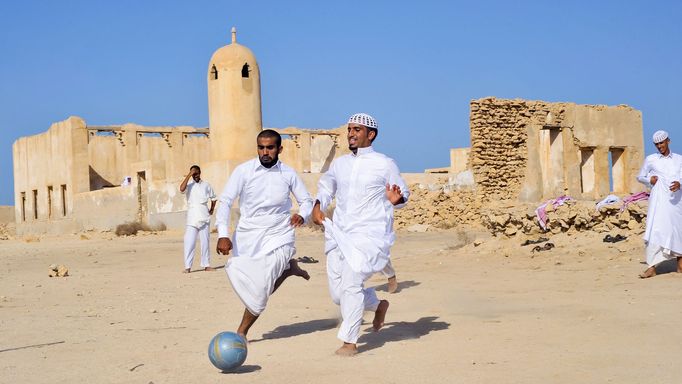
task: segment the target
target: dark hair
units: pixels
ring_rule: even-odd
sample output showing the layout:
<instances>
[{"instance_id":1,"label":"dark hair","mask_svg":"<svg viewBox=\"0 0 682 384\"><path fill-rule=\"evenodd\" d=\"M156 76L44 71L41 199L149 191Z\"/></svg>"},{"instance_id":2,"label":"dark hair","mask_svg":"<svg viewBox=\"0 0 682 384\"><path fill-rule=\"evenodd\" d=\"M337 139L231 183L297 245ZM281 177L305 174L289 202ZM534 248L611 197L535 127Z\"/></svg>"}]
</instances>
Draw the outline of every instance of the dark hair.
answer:
<instances>
[{"instance_id":1,"label":"dark hair","mask_svg":"<svg viewBox=\"0 0 682 384\"><path fill-rule=\"evenodd\" d=\"M281 135L277 132L271 129L267 129L262 131L258 134L257 139L262 138L275 138L276 144L278 148L281 147L282 141Z\"/></svg>"},{"instance_id":2,"label":"dark hair","mask_svg":"<svg viewBox=\"0 0 682 384\"><path fill-rule=\"evenodd\" d=\"M189 168L192 169L196 168L200 173L201 171L201 170L199 166L197 165L193 165Z\"/></svg>"}]
</instances>

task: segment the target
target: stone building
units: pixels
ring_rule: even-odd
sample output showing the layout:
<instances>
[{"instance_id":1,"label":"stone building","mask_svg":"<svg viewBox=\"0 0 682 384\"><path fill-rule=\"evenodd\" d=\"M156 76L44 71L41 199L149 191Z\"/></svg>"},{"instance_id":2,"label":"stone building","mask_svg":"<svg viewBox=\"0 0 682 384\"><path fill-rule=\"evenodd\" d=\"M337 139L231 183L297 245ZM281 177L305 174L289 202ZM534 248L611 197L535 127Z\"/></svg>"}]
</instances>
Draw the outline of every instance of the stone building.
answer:
<instances>
[{"instance_id":1,"label":"stone building","mask_svg":"<svg viewBox=\"0 0 682 384\"><path fill-rule=\"evenodd\" d=\"M641 191L642 187L635 179L644 158L642 122L641 112L627 106L580 105L572 103L552 103L540 101L512 100L489 97L470 101L470 116L471 145L467 168L471 168L478 192L492 200L516 199L532 202L567 195L580 199L599 199L611 193L626 194ZM457 149L452 155L454 159L463 149ZM462 166L453 163L453 168Z\"/></svg>"},{"instance_id":2,"label":"stone building","mask_svg":"<svg viewBox=\"0 0 682 384\"><path fill-rule=\"evenodd\" d=\"M210 182L219 194L233 168L256 155L255 137L262 129L259 67L252 51L236 42L236 32L233 28L231 44L218 49L210 59L207 72L209 115L209 128L179 127L149 127L132 124L112 126L90 126L81 118L73 116L53 124L46 132L17 140L13 146L15 205L14 209L18 233L59 233L92 229L108 230L124 222L139 221L154 225L161 223L170 228L183 227L186 200L177 187L191 165L198 164L202 169L202 178ZM331 160L348 151L346 144L339 145L340 140L345 140L345 125L331 130L300 129L292 127L277 130L284 136L282 160L303 174L305 183L314 186L318 173L326 171Z\"/></svg>"}]
</instances>

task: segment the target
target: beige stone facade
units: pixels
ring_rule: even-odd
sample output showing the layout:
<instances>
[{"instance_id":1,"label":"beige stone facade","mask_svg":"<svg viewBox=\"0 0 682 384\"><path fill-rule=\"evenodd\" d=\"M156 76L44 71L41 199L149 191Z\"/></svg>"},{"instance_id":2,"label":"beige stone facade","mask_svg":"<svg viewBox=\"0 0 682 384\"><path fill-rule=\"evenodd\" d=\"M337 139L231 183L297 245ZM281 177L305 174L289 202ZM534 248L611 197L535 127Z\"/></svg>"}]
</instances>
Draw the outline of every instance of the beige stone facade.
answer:
<instances>
[{"instance_id":1,"label":"beige stone facade","mask_svg":"<svg viewBox=\"0 0 682 384\"><path fill-rule=\"evenodd\" d=\"M262 129L259 67L252 52L237 43L234 30L231 44L217 50L210 59L207 73L210 128L180 127L149 127L132 124L109 126L90 126L80 117L72 117L54 124L44 133L18 139L13 146L15 206L14 215L18 233L59 233L84 230L110 230L123 223L137 221L151 225L162 224L169 228L184 227L186 202L178 186L192 164L202 167L202 178L210 183L219 194L235 166L256 155L256 136ZM584 199L598 199L612 192L623 194L642 190L634 178L643 160L642 117L640 112L626 106L613 107L486 98L472 101L470 119L471 147L451 149L449 167L432 169L425 173L404 175L407 183L417 183L429 190L442 190L438 201L447 201L446 192L461 191L465 197L442 207L473 202L479 207L483 200L517 200L533 202L565 194ZM311 193L315 193L317 181L334 159L348 152L345 124L333 129L272 128L284 136L281 160L297 170ZM440 216L432 204L428 209L430 219L436 220ZM463 209L460 216L473 220Z\"/></svg>"},{"instance_id":2,"label":"beige stone facade","mask_svg":"<svg viewBox=\"0 0 682 384\"><path fill-rule=\"evenodd\" d=\"M13 146L15 200L14 213L18 233L59 233L92 229L107 230L125 222L138 221L152 225L161 224L171 228L184 227L185 199L178 187L191 165L198 164L202 169L202 176L219 194L235 166L256 155L256 136L262 129L259 67L250 49L236 43L236 33L233 29L232 43L217 50L210 59L207 73L210 128L180 127L152 127L129 124L110 126L89 126L82 118L72 117L52 125L46 132L17 140ZM345 141L346 125L328 130L299 129L294 126L276 130L284 136L282 160L301 173L311 173L303 179L309 187L314 187L321 171L325 172L333 159L348 151Z\"/></svg>"},{"instance_id":3,"label":"beige stone facade","mask_svg":"<svg viewBox=\"0 0 682 384\"><path fill-rule=\"evenodd\" d=\"M490 97L471 101L470 108L471 151L469 159L478 191L492 200L501 199L518 199L522 201L538 201L566 194L575 198L590 199L599 199L610 193L627 194L642 190L642 186L636 182L636 176L644 158L641 112L627 106L580 105L572 103L552 103L540 101L498 99Z\"/></svg>"}]
</instances>

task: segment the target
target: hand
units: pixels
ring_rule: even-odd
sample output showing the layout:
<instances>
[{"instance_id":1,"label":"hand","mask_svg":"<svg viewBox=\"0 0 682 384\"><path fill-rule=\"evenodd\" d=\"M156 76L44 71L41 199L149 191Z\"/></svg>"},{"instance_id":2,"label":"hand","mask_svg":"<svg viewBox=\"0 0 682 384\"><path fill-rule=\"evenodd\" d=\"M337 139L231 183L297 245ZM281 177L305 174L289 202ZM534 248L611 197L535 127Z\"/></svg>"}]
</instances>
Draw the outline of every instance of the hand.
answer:
<instances>
[{"instance_id":1,"label":"hand","mask_svg":"<svg viewBox=\"0 0 682 384\"><path fill-rule=\"evenodd\" d=\"M680 182L678 181L674 181L672 184L671 182L670 191L674 192L678 192L676 191L680 190Z\"/></svg>"},{"instance_id":2,"label":"hand","mask_svg":"<svg viewBox=\"0 0 682 384\"><path fill-rule=\"evenodd\" d=\"M656 184L658 179L658 177L656 176L651 176L650 181L650 183L652 186Z\"/></svg>"},{"instance_id":3,"label":"hand","mask_svg":"<svg viewBox=\"0 0 682 384\"><path fill-rule=\"evenodd\" d=\"M227 255L228 255L230 251L233 247L233 245L230 239L225 237L223 238L219 238L218 241L217 245L216 250L218 254Z\"/></svg>"},{"instance_id":4,"label":"hand","mask_svg":"<svg viewBox=\"0 0 682 384\"><path fill-rule=\"evenodd\" d=\"M189 176L193 176L192 177L198 172L196 168L192 168L191 170L190 168L189 175Z\"/></svg>"},{"instance_id":5,"label":"hand","mask_svg":"<svg viewBox=\"0 0 682 384\"><path fill-rule=\"evenodd\" d=\"M386 184L386 196L389 201L394 205L396 205L400 203L403 199L400 187L394 184L395 185L390 186L390 184Z\"/></svg>"},{"instance_id":6,"label":"hand","mask_svg":"<svg viewBox=\"0 0 682 384\"><path fill-rule=\"evenodd\" d=\"M314 206L313 208L312 215L313 222L318 225L322 225L325 219L325 214L321 211L319 202L317 202Z\"/></svg>"},{"instance_id":7,"label":"hand","mask_svg":"<svg viewBox=\"0 0 682 384\"><path fill-rule=\"evenodd\" d=\"M304 220L301 215L296 214L292 214L290 222L291 226L295 227L299 227L304 224Z\"/></svg>"}]
</instances>

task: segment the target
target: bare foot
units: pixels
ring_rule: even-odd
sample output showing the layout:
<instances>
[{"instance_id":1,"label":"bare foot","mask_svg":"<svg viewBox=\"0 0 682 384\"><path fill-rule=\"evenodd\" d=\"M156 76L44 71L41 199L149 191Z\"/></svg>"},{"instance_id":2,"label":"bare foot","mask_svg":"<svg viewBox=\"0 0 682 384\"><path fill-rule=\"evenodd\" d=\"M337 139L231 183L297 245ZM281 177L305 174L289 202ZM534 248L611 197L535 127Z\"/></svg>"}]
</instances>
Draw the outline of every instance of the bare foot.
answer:
<instances>
[{"instance_id":1,"label":"bare foot","mask_svg":"<svg viewBox=\"0 0 682 384\"><path fill-rule=\"evenodd\" d=\"M643 279L652 277L656 275L656 271L654 267L649 267L649 268L639 275L639 277Z\"/></svg>"},{"instance_id":2,"label":"bare foot","mask_svg":"<svg viewBox=\"0 0 682 384\"><path fill-rule=\"evenodd\" d=\"M292 275L301 277L305 279L305 280L309 280L310 276L308 272L299 267L298 263L297 261L292 259L289 263L291 274Z\"/></svg>"},{"instance_id":3,"label":"bare foot","mask_svg":"<svg viewBox=\"0 0 682 384\"><path fill-rule=\"evenodd\" d=\"M396 292L398 288L397 278L395 275L389 278L388 279L388 287L387 289L388 293L392 293L391 294Z\"/></svg>"},{"instance_id":4,"label":"bare foot","mask_svg":"<svg viewBox=\"0 0 682 384\"><path fill-rule=\"evenodd\" d=\"M384 322L387 311L390 303L386 300L381 300L377 308L373 321L373 325L374 331L378 331L384 326Z\"/></svg>"},{"instance_id":5,"label":"bare foot","mask_svg":"<svg viewBox=\"0 0 682 384\"><path fill-rule=\"evenodd\" d=\"M344 343L340 348L335 351L335 354L340 356L349 357L353 356L357 354L357 348L356 344L346 343Z\"/></svg>"},{"instance_id":6,"label":"bare foot","mask_svg":"<svg viewBox=\"0 0 682 384\"><path fill-rule=\"evenodd\" d=\"M215 269L215 268L208 266L210 267L206 267L205 266L204 271L214 271Z\"/></svg>"},{"instance_id":7,"label":"bare foot","mask_svg":"<svg viewBox=\"0 0 682 384\"><path fill-rule=\"evenodd\" d=\"M190 273L190 268L187 268L183 270L183 273Z\"/></svg>"}]
</instances>

